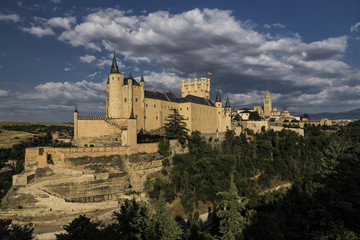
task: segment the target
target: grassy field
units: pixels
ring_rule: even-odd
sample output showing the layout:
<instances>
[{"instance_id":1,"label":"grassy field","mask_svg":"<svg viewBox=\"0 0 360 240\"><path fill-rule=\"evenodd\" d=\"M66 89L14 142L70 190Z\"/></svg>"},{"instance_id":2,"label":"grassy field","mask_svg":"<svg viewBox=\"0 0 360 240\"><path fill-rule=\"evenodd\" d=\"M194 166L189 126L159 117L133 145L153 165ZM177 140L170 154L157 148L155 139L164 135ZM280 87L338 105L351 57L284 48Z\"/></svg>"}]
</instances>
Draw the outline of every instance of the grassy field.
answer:
<instances>
[{"instance_id":1,"label":"grassy field","mask_svg":"<svg viewBox=\"0 0 360 240\"><path fill-rule=\"evenodd\" d=\"M11 148L12 145L27 141L27 140L31 139L34 135L41 135L39 134L35 134L23 131L14 131L2 129L3 126L7 126L12 125L10 126L18 125L22 126L32 125L36 125L57 126L73 126L72 124L56 123L49 123L35 122L13 121L0 121L0 147L9 148Z\"/></svg>"}]
</instances>

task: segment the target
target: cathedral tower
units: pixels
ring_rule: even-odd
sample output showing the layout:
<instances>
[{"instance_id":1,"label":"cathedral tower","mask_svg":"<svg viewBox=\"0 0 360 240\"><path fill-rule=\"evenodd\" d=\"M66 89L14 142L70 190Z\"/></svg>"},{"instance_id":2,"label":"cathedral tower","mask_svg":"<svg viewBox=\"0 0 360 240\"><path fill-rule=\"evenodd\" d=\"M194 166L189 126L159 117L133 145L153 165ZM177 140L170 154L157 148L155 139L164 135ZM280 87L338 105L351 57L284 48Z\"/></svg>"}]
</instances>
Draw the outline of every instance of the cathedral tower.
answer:
<instances>
[{"instance_id":1,"label":"cathedral tower","mask_svg":"<svg viewBox=\"0 0 360 240\"><path fill-rule=\"evenodd\" d=\"M271 97L267 89L265 96L264 97L264 116L266 117L270 117L271 115L272 106L271 103Z\"/></svg>"}]
</instances>

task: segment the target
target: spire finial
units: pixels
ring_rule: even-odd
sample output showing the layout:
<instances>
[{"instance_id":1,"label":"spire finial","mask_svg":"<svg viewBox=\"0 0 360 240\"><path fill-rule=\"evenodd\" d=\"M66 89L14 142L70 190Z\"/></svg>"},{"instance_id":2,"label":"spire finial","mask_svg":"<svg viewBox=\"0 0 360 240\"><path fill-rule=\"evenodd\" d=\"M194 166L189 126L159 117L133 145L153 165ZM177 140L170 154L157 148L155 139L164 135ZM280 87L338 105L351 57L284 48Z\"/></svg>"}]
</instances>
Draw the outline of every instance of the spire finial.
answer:
<instances>
[{"instance_id":1,"label":"spire finial","mask_svg":"<svg viewBox=\"0 0 360 240\"><path fill-rule=\"evenodd\" d=\"M132 76L131 69L128 76L128 78L132 78Z\"/></svg>"},{"instance_id":2,"label":"spire finial","mask_svg":"<svg viewBox=\"0 0 360 240\"><path fill-rule=\"evenodd\" d=\"M118 66L116 60L115 50L114 49L114 54L112 63L111 68L111 73L119 73Z\"/></svg>"}]
</instances>

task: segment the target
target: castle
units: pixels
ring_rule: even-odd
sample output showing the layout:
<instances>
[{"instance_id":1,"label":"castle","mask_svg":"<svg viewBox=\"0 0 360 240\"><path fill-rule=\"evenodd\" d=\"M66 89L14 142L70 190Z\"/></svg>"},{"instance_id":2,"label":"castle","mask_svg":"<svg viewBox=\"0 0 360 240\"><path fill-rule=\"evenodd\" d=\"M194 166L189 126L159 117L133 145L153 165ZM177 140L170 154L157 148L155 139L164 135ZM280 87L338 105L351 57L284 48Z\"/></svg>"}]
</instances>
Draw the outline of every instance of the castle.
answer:
<instances>
[{"instance_id":1,"label":"castle","mask_svg":"<svg viewBox=\"0 0 360 240\"><path fill-rule=\"evenodd\" d=\"M219 91L217 91L216 99L214 103L210 100L210 78L203 78L185 81L181 81L181 98L176 97L171 91L162 93L155 90L149 91L145 90L145 81L142 75L139 82L132 77L131 72L126 79L119 71L116 60L115 53L114 55L110 73L107 80L106 103L106 117L95 117L79 116L77 107L74 112L74 140L97 138L101 138L105 136L114 136L112 140L118 141L122 146L136 144L136 133L142 130L146 132L150 132L161 128L167 120L167 116L173 113L172 109L177 109L180 114L184 117L187 127L191 131L199 131L203 133L207 133L224 132L231 127L231 107L228 98L224 108L222 103ZM86 141L79 142L85 143Z\"/></svg>"}]
</instances>

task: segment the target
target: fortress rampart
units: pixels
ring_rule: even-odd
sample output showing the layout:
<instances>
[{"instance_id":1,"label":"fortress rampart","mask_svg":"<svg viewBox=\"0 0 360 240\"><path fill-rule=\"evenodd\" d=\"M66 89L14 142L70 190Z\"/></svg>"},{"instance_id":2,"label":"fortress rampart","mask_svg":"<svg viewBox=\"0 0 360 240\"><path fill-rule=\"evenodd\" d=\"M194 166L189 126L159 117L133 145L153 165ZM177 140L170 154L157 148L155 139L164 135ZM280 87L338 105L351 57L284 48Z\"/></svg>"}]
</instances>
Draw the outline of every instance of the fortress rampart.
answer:
<instances>
[{"instance_id":1,"label":"fortress rampart","mask_svg":"<svg viewBox=\"0 0 360 240\"><path fill-rule=\"evenodd\" d=\"M25 167L36 166L39 168L47 167L50 164L57 164L61 165L65 163L65 159L73 158L86 157L95 157L117 155L131 155L139 153L156 153L158 149L158 143L145 143L141 144L137 144L133 146L109 147L86 147L64 148L43 147L31 148L26 148L25 159ZM172 149L176 148L179 144L177 140L170 140L170 148Z\"/></svg>"}]
</instances>

